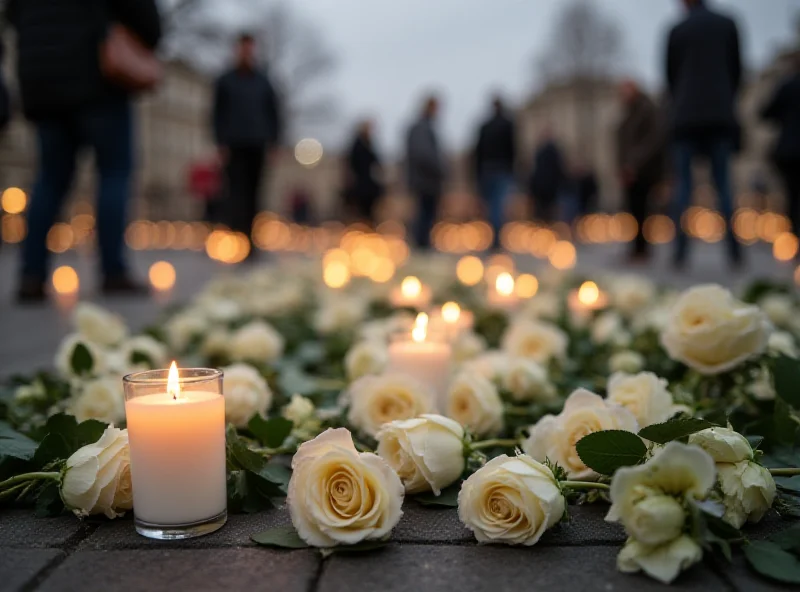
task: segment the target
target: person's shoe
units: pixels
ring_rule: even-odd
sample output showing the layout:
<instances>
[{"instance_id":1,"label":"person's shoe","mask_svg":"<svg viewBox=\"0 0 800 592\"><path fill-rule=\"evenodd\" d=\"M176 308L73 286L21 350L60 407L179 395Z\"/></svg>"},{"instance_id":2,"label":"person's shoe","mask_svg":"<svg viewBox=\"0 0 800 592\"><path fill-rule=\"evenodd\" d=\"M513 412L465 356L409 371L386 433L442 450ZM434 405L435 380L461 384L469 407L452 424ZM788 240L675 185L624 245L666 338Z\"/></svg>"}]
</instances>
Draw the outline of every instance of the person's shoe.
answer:
<instances>
[{"instance_id":1,"label":"person's shoe","mask_svg":"<svg viewBox=\"0 0 800 592\"><path fill-rule=\"evenodd\" d=\"M147 286L136 281L126 274L104 277L102 284L102 291L104 295L119 296L143 296L148 294L149 290Z\"/></svg>"},{"instance_id":2,"label":"person's shoe","mask_svg":"<svg viewBox=\"0 0 800 592\"><path fill-rule=\"evenodd\" d=\"M20 282L17 294L17 302L21 304L28 304L41 303L46 299L45 286L44 281L39 278L31 277L23 277Z\"/></svg>"}]
</instances>

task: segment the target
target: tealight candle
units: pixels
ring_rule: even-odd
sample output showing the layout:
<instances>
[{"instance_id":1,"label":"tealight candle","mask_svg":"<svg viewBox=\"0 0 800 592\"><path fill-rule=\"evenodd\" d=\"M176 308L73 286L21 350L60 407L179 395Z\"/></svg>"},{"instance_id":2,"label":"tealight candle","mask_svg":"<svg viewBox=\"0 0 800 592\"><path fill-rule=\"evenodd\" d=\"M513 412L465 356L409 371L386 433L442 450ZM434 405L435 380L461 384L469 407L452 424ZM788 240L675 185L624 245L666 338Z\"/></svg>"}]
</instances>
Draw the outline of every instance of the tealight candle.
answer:
<instances>
[{"instance_id":1,"label":"tealight candle","mask_svg":"<svg viewBox=\"0 0 800 592\"><path fill-rule=\"evenodd\" d=\"M576 290L571 291L568 298L568 302L570 309L575 313L587 313L604 309L607 305L608 301L607 296L601 291L596 283L592 281L586 281Z\"/></svg>"},{"instance_id":2,"label":"tealight candle","mask_svg":"<svg viewBox=\"0 0 800 592\"><path fill-rule=\"evenodd\" d=\"M519 305L519 299L515 292L515 281L512 275L506 271L498 275L495 281L494 288L489 290L487 300L489 307L509 312L513 311Z\"/></svg>"},{"instance_id":3,"label":"tealight candle","mask_svg":"<svg viewBox=\"0 0 800 592\"><path fill-rule=\"evenodd\" d=\"M155 370L124 376L126 414L130 450L135 526L140 535L159 539L184 539L211 533L225 524L227 516L225 424L225 406L222 394L222 371L209 369L177 369L174 361L170 370Z\"/></svg>"},{"instance_id":4,"label":"tealight candle","mask_svg":"<svg viewBox=\"0 0 800 592\"><path fill-rule=\"evenodd\" d=\"M450 345L446 340L438 339L428 331L428 315L420 312L410 333L403 333L395 336L389 346L388 353L389 357L388 371L410 375L430 388L436 398L433 404L443 410L444 401L450 376L452 351Z\"/></svg>"},{"instance_id":5,"label":"tealight candle","mask_svg":"<svg viewBox=\"0 0 800 592\"><path fill-rule=\"evenodd\" d=\"M431 293L430 288L424 286L418 278L414 276L407 276L402 282L400 286L391 292L390 297L390 302L394 308L413 308L418 310L427 308L431 299Z\"/></svg>"},{"instance_id":6,"label":"tealight candle","mask_svg":"<svg viewBox=\"0 0 800 592\"><path fill-rule=\"evenodd\" d=\"M438 312L434 313L431 324L436 327L443 327L449 339L454 339L464 332L470 331L473 327L474 323L474 316L472 312L463 309L455 302L446 302Z\"/></svg>"}]
</instances>

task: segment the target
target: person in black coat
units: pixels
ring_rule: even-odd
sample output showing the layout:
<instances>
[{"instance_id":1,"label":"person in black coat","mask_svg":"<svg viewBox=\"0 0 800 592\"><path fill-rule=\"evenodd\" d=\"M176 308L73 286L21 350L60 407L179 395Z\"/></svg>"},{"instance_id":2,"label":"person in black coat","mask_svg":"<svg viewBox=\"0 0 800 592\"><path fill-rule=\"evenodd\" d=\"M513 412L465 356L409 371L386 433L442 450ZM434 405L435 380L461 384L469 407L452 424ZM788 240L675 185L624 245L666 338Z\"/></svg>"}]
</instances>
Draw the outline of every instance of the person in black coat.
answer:
<instances>
[{"instance_id":1,"label":"person in black coat","mask_svg":"<svg viewBox=\"0 0 800 592\"><path fill-rule=\"evenodd\" d=\"M501 97L495 96L492 102L492 116L480 126L474 153L474 167L480 193L489 213L489 219L494 231L494 249L500 246L500 234L505 218L506 201L513 188L516 157L516 135L514 122L508 114Z\"/></svg>"},{"instance_id":2,"label":"person in black coat","mask_svg":"<svg viewBox=\"0 0 800 592\"><path fill-rule=\"evenodd\" d=\"M372 131L373 123L369 120L365 120L359 124L358 128L347 158L345 197L347 204L359 219L374 225L375 221L375 205L383 193L381 160L375 150L372 138Z\"/></svg>"},{"instance_id":3,"label":"person in black coat","mask_svg":"<svg viewBox=\"0 0 800 592\"><path fill-rule=\"evenodd\" d=\"M784 81L779 86L772 97L765 105L761 113L763 118L778 125L780 129L779 137L772 152L772 159L782 178L785 186L787 207L795 235L800 233L800 56L795 56L794 72Z\"/></svg>"},{"instance_id":4,"label":"person in black coat","mask_svg":"<svg viewBox=\"0 0 800 592\"><path fill-rule=\"evenodd\" d=\"M534 157L533 171L529 184L529 191L534 203L537 218L547 223L555 222L557 217L557 201L560 193L564 187L566 180L566 174L561 151L557 145L550 129L546 128L543 132L541 140Z\"/></svg>"},{"instance_id":5,"label":"person in black coat","mask_svg":"<svg viewBox=\"0 0 800 592\"><path fill-rule=\"evenodd\" d=\"M720 209L726 221L728 230L732 228L733 195L731 184L730 161L738 143L738 127L735 114L736 101L742 75L739 35L736 24L731 18L711 11L703 0L682 0L688 11L686 18L672 29L669 35L666 56L666 76L668 84L676 170L675 221L677 232L677 246L674 260L677 267L684 266L688 247L688 238L680 223L681 216L691 204L693 190L692 165L696 157L703 156L710 160L713 178L717 191ZM734 265L741 265L741 250L732 232L727 231L728 256Z\"/></svg>"},{"instance_id":6,"label":"person in black coat","mask_svg":"<svg viewBox=\"0 0 800 592\"><path fill-rule=\"evenodd\" d=\"M254 37L248 34L242 34L237 42L235 66L220 77L216 83L212 111L212 126L221 161L225 163L229 194L227 220L231 228L250 236L253 222L259 210L258 199L266 154L280 143L283 127L278 96L266 71L259 68L256 62L256 45Z\"/></svg>"},{"instance_id":7,"label":"person in black coat","mask_svg":"<svg viewBox=\"0 0 800 592\"><path fill-rule=\"evenodd\" d=\"M133 169L133 141L134 115L131 105L132 93L105 78L99 63L100 48L111 24L123 25L148 48L154 49L161 36L161 24L155 0L101 0L88 7L84 0L9 0L5 15L17 33L17 66L23 110L36 127L38 158L38 170L27 217L28 233L22 251L22 269L18 297L23 303L45 298L44 285L48 270L47 234L55 220L72 182L78 151L85 146L93 150L99 175L97 209L98 242L103 276L102 289L107 294L144 293L146 289L130 277L125 257L124 237L127 203L130 195Z\"/></svg>"}]
</instances>

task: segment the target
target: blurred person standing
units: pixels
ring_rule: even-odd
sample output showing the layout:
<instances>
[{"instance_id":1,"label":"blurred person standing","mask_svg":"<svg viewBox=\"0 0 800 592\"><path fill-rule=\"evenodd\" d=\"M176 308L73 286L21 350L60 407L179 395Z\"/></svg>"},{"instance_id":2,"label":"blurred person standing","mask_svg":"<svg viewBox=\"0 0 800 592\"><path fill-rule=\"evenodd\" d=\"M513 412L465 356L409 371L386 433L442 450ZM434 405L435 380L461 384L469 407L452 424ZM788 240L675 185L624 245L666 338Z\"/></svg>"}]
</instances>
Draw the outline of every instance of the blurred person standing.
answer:
<instances>
[{"instance_id":1,"label":"blurred person standing","mask_svg":"<svg viewBox=\"0 0 800 592\"><path fill-rule=\"evenodd\" d=\"M441 151L435 124L439 109L439 99L432 95L425 99L420 117L409 129L406 144L406 172L409 191L416 197L418 207L415 233L416 245L424 250L430 247L431 235L443 189L446 172L444 156Z\"/></svg>"},{"instance_id":2,"label":"blurred person standing","mask_svg":"<svg viewBox=\"0 0 800 592\"><path fill-rule=\"evenodd\" d=\"M595 172L592 167L588 166L584 161L578 161L575 167L575 174L576 190L578 198L578 212L580 216L584 216L595 211L599 200L599 188Z\"/></svg>"},{"instance_id":3,"label":"blurred person standing","mask_svg":"<svg viewBox=\"0 0 800 592\"><path fill-rule=\"evenodd\" d=\"M374 227L375 223L375 207L384 190L382 183L382 165L373 143L373 123L369 120L364 120L359 125L349 151L346 163L345 201L349 207L360 221L365 221Z\"/></svg>"},{"instance_id":4,"label":"blurred person standing","mask_svg":"<svg viewBox=\"0 0 800 592\"><path fill-rule=\"evenodd\" d=\"M566 177L565 169L561 151L556 142L551 128L545 127L542 131L534 157L533 169L529 183L529 193L534 202L534 211L537 218L547 223L554 223L558 217L558 198L565 187Z\"/></svg>"},{"instance_id":5,"label":"blurred person standing","mask_svg":"<svg viewBox=\"0 0 800 592\"><path fill-rule=\"evenodd\" d=\"M232 229L250 236L253 223L259 209L258 197L266 158L271 150L277 147L282 137L283 125L278 96L266 70L258 67L256 56L256 42L251 34L242 34L237 41L234 67L222 75L216 82L212 110L212 127L220 158L225 165L228 197L226 221Z\"/></svg>"},{"instance_id":6,"label":"blurred person standing","mask_svg":"<svg viewBox=\"0 0 800 592\"><path fill-rule=\"evenodd\" d=\"M6 7L6 16L17 32L17 67L24 112L36 127L38 169L27 218L28 234L22 249L22 266L18 297L21 302L41 301L45 296L44 285L49 270L46 237L57 216L71 185L78 153L84 147L92 148L98 173L97 222L99 248L103 278L102 289L105 294L146 294L146 288L132 279L125 259L124 232L134 164L133 155L134 114L131 105L135 83L143 89L148 85L140 78L123 80L131 70L113 60L116 71L112 72L107 57L109 45L135 47L135 56L127 55L129 67L132 59L139 68L145 61L152 86L159 76L157 63L152 53L161 36L161 24L155 0L104 0L88 6L81 0L11 0Z\"/></svg>"},{"instance_id":7,"label":"blurred person standing","mask_svg":"<svg viewBox=\"0 0 800 592\"><path fill-rule=\"evenodd\" d=\"M493 249L500 247L500 233L505 220L505 211L507 199L514 187L514 172L516 157L516 142L514 121L508 115L501 97L495 96L492 101L492 116L480 126L474 153L473 164L480 194L488 210L488 217L494 231Z\"/></svg>"},{"instance_id":8,"label":"blurred person standing","mask_svg":"<svg viewBox=\"0 0 800 592\"><path fill-rule=\"evenodd\" d=\"M794 234L800 233L800 56L795 56L791 75L779 85L771 99L764 106L761 113L763 118L776 124L781 131L772 152L771 157L781 176L785 187L787 208L792 224Z\"/></svg>"},{"instance_id":9,"label":"blurred person standing","mask_svg":"<svg viewBox=\"0 0 800 592\"><path fill-rule=\"evenodd\" d=\"M644 223L648 215L650 195L655 185L660 181L663 174L664 152L664 142L663 125L658 107L640 88L634 80L623 80L618 88L623 114L617 130L617 159L619 176L624 192L626 209L636 220L638 228L630 258L632 262L645 261L649 255L648 246L643 233Z\"/></svg>"},{"instance_id":10,"label":"blurred person standing","mask_svg":"<svg viewBox=\"0 0 800 592\"><path fill-rule=\"evenodd\" d=\"M704 0L682 0L688 12L683 21L674 26L669 35L666 56L666 71L671 107L674 159L676 171L676 190L674 208L677 243L674 259L675 267L683 267L687 257L688 238L680 223L681 216L691 205L693 190L692 166L696 157L703 156L709 159L720 210L726 222L726 238L730 263L737 267L743 262L740 246L731 230L733 203L730 164L738 143L738 126L735 113L735 104L741 81L742 69L739 35L736 23L730 18L709 10Z\"/></svg>"}]
</instances>

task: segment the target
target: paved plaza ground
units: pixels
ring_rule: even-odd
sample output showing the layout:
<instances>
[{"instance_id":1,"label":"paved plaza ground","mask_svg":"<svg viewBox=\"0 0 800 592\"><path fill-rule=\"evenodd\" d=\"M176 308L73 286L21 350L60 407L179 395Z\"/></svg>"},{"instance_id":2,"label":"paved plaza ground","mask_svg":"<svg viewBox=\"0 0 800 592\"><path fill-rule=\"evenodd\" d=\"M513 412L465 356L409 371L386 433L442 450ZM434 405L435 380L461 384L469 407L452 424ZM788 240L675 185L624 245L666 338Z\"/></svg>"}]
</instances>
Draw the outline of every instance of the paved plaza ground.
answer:
<instances>
[{"instance_id":1,"label":"paved plaza ground","mask_svg":"<svg viewBox=\"0 0 800 592\"><path fill-rule=\"evenodd\" d=\"M615 557L625 539L621 526L604 522L605 505L569 508L573 520L548 532L534 548L479 547L451 509L428 509L410 501L388 547L366 555L337 554L325 559L313 550L281 551L255 547L249 534L289 523L288 512L282 509L251 515L232 515L224 529L206 537L173 543L151 541L135 534L132 519L80 521L73 517L36 518L26 510L0 511L0 590L73 590L82 592L120 590L210 590L331 591L460 590L473 592L511 590L635 590L643 592L667 587L645 577L620 574L615 568ZM5 247L0 252L0 377L51 366L56 346L69 328L68 314L52 305L20 307L13 303L17 252ZM640 272L666 284L681 286L713 281L736 287L758 276L791 280L794 265L776 263L764 244L746 249L747 269L737 273L729 272L721 246L697 244L692 265L678 276L669 266L666 248L660 248L652 265L635 268L622 267L622 246L583 247L579 251L578 268L585 271ZM674 587L690 590L780 590L786 588L754 578L737 551L733 566L707 561L681 576ZM179 302L189 297L214 274L234 271L213 263L199 253L149 252L134 255L135 271L143 277L152 261L169 259L177 268L178 280L170 301ZM57 257L57 264L72 264L80 273L82 295L124 315L134 329L154 321L167 300L95 299L92 260L73 253ZM788 524L772 513L758 527L744 529L749 538L763 538ZM536 271L542 264L530 258L518 258L519 269Z\"/></svg>"}]
</instances>

